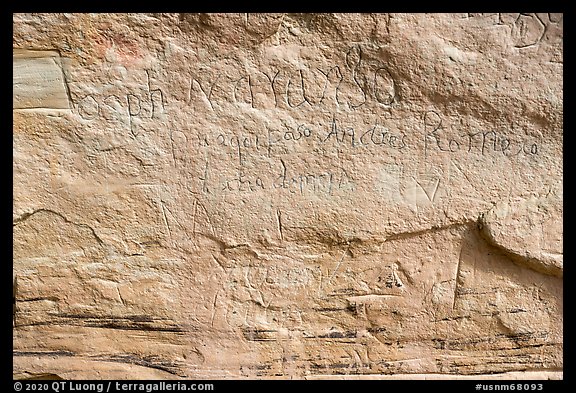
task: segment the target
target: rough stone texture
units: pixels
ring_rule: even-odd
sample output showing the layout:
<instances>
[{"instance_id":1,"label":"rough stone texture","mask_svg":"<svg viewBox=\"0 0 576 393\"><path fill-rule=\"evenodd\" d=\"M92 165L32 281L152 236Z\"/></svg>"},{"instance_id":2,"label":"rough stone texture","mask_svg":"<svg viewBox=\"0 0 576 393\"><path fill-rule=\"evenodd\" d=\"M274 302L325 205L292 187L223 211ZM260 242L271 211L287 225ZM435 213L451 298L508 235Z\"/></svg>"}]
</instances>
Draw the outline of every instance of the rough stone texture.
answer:
<instances>
[{"instance_id":1,"label":"rough stone texture","mask_svg":"<svg viewBox=\"0 0 576 393\"><path fill-rule=\"evenodd\" d=\"M562 151L563 132L562 49L563 19L561 14L224 14L15 14L13 82L14 376L64 378L428 378L497 377L513 379L562 377L563 314Z\"/></svg>"}]
</instances>

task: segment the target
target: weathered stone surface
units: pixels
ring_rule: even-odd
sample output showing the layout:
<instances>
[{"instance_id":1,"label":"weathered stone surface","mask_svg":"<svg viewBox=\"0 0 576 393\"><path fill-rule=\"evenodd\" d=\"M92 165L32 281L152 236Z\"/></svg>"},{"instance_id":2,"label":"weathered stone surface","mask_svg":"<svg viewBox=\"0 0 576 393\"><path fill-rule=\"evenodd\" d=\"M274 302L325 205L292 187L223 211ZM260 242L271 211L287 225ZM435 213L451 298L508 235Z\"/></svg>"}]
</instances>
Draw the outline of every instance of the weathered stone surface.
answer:
<instances>
[{"instance_id":1,"label":"weathered stone surface","mask_svg":"<svg viewBox=\"0 0 576 393\"><path fill-rule=\"evenodd\" d=\"M14 377L67 378L391 378L561 378L563 334L562 171L563 110L562 71L562 14L14 14L13 168L14 276Z\"/></svg>"},{"instance_id":2,"label":"weathered stone surface","mask_svg":"<svg viewBox=\"0 0 576 393\"><path fill-rule=\"evenodd\" d=\"M562 216L561 192L550 199L548 195L541 197L531 196L527 198L517 198L513 200L501 200L481 218L483 233L488 241L500 247L514 260L524 264L536 270L562 277L563 266L562 243L562 226L558 225L557 218ZM536 228L540 225L541 229Z\"/></svg>"},{"instance_id":3,"label":"weathered stone surface","mask_svg":"<svg viewBox=\"0 0 576 393\"><path fill-rule=\"evenodd\" d=\"M69 109L69 98L67 94L67 89L58 52L52 51L42 51L20 50L15 49L13 53L13 109L35 109L46 108Z\"/></svg>"}]
</instances>

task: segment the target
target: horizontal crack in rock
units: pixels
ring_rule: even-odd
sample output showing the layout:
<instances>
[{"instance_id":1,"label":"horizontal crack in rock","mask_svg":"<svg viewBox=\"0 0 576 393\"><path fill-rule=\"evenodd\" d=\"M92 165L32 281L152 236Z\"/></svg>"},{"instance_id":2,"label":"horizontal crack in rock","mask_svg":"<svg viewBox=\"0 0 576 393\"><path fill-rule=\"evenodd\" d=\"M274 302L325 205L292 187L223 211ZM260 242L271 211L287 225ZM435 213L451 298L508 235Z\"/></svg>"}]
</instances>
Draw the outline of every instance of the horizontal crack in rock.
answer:
<instances>
[{"instance_id":1,"label":"horizontal crack in rock","mask_svg":"<svg viewBox=\"0 0 576 393\"><path fill-rule=\"evenodd\" d=\"M45 356L75 356L74 352L61 350L59 351L22 351L14 350L13 352L13 356L36 356L40 357Z\"/></svg>"},{"instance_id":2,"label":"horizontal crack in rock","mask_svg":"<svg viewBox=\"0 0 576 393\"><path fill-rule=\"evenodd\" d=\"M64 220L67 223L75 225L79 227L85 228L89 230L92 234L99 244L103 245L104 243L100 237L97 234L94 229L90 225L83 223L78 223L68 219L67 217L60 213L53 210L44 208L39 208L41 209L37 209L30 213L25 213L13 220L13 227L18 225L24 222L29 219L36 214L41 213L49 213L57 216Z\"/></svg>"},{"instance_id":3,"label":"horizontal crack in rock","mask_svg":"<svg viewBox=\"0 0 576 393\"><path fill-rule=\"evenodd\" d=\"M85 327L114 329L125 330L136 330L154 332L162 332L181 333L189 331L177 325L173 321L161 319L143 315L123 316L101 316L78 314L53 314L53 316L60 319L56 320L51 323L47 322L34 323L26 325L18 325L21 326L28 326L52 324L57 325L65 323L69 325Z\"/></svg>"}]
</instances>

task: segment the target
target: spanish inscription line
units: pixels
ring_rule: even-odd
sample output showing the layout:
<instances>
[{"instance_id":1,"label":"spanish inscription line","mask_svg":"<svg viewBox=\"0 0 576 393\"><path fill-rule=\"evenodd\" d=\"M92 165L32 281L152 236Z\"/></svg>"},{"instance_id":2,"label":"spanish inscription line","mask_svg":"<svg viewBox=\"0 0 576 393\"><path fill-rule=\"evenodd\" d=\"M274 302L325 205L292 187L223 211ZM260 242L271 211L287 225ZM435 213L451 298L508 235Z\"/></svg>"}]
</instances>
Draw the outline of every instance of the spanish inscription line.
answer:
<instances>
[{"instance_id":1,"label":"spanish inscription line","mask_svg":"<svg viewBox=\"0 0 576 393\"><path fill-rule=\"evenodd\" d=\"M236 78L220 73L214 78L203 83L198 75L191 76L186 101L187 105L192 105L196 90L208 102L210 109L215 110L218 100L213 96L217 89L227 91L225 101L248 104L256 109L255 88L272 94L275 108L279 107L278 94L282 95L287 108L298 108L305 104L314 107L320 105L326 100L329 86L333 84L329 75L333 74L337 76L337 82L332 97L339 106L344 104L341 90L343 81L347 80L360 98L356 103L349 99L347 104L350 109L354 110L363 106L371 100L388 108L396 99L396 83L388 68L383 65L364 65L361 47L354 46L347 52L345 58L350 73L344 74L339 65L329 65L326 70L313 66L292 70L276 69L272 71L273 77L264 71L258 70L240 76ZM152 88L150 70L145 68L146 78L145 94L127 93L123 95L110 94L100 96L91 93L73 99L73 107L81 118L89 121L100 119L111 121L125 119L133 133L133 120L137 117L148 119L159 118L166 108L166 99L164 91L160 88ZM323 87L321 93L316 99L310 92L309 85L319 85L318 81ZM242 89L247 89L248 97L240 97L238 93ZM256 83L257 80L264 81L263 77L257 78L258 73L263 75L268 83ZM279 93L280 79L284 80L283 92ZM372 81L366 85L361 82L360 77ZM228 80L228 87L219 83L224 80ZM294 95L299 96L300 102L295 102ZM304 69L310 74L307 79L304 75ZM298 81L294 82L294 72Z\"/></svg>"},{"instance_id":2,"label":"spanish inscription line","mask_svg":"<svg viewBox=\"0 0 576 393\"><path fill-rule=\"evenodd\" d=\"M342 124L333 113L328 132L323 135L320 127L315 129L312 125L298 124L292 127L282 121L285 131L267 128L267 141L260 142L261 135L228 135L225 131L219 132L215 140L210 134L198 135L199 145L208 151L213 149L230 148L235 149L240 167L237 178L225 180L222 191L242 191L243 185L247 191L270 188L289 189L292 194L292 183L303 194L306 187L312 182L314 191L321 187L316 184L316 179L328 178L327 193L331 195L336 174L331 172L326 174L302 174L288 180L291 185L287 185L287 169L286 164L281 158L282 172L275 182L267 185L261 177L250 179L242 169L248 153L266 146L267 158L280 154L274 148L281 148L280 155L289 154L288 144L307 142L317 146L332 143L340 154L341 148L355 148L369 146L385 146L401 152L405 149L420 148L418 141L404 132L394 133L387 127L379 123L379 115L369 129ZM506 133L494 131L464 132L457 135L444 122L436 111L426 111L423 116L424 130L423 147L425 160L432 151L442 154L464 153L486 155L498 152L509 157L522 154L535 156L540 153L538 143L517 142L517 147L512 150L512 140ZM99 117L109 120L114 119L112 108L125 110L129 130L134 139L140 135L133 121L137 118L156 119L166 110L164 94L161 88L152 89L150 71L146 69L146 94L138 95L130 92L123 95L108 95L99 102L93 95L87 95L75 106L80 116L85 120L92 120ZM389 105L393 103L396 96L394 79L386 67L377 67L373 73L371 88L365 88L359 79L359 72L363 59L362 49L355 45L346 53L345 62L350 73L347 77L362 95L362 99L356 102L348 101L348 107L354 110L365 104L369 98L375 98L380 104ZM335 64L326 71L316 68L324 76L322 94L316 101L307 92L307 83L302 69L297 70L300 83L293 84L293 77L288 78L284 92L285 102L289 108L297 108L305 104L313 106L320 104L325 100L332 73L338 77L334 95L336 103L340 104L340 88L345 78L339 66ZM206 86L197 78L191 78L187 104L192 104L192 93L196 85L211 108L215 109L214 91L224 76L220 74ZM255 109L254 74L248 74L234 80L232 96L234 102L240 102L239 92L243 81L249 95L247 102ZM277 69L273 77L264 71L259 71L267 78L276 108L279 104L276 80L284 71ZM377 89L379 73L385 74L392 83L387 97L380 96L381 91ZM433 203L440 183L439 178L433 190L427 190L418 180L414 180ZM210 193L208 182L209 162L207 158L204 173L201 178L203 192ZM170 127L170 145L173 163L176 167L176 155L172 127ZM343 178L350 178L343 168L337 184L341 188ZM294 101L294 89L301 95L300 101Z\"/></svg>"}]
</instances>

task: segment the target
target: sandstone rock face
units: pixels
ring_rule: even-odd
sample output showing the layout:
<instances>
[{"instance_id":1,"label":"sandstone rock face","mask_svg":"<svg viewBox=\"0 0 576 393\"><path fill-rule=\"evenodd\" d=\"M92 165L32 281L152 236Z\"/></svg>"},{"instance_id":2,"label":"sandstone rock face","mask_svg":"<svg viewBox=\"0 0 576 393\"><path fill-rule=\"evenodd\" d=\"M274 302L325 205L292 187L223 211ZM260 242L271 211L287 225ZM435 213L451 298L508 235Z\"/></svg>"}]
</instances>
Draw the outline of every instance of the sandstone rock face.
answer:
<instances>
[{"instance_id":1,"label":"sandstone rock face","mask_svg":"<svg viewBox=\"0 0 576 393\"><path fill-rule=\"evenodd\" d=\"M562 60L563 15L559 14L13 14L13 175L14 377L50 376L64 378L390 378L452 378L499 374L503 378L561 378L563 337L562 164L563 121Z\"/></svg>"}]
</instances>

